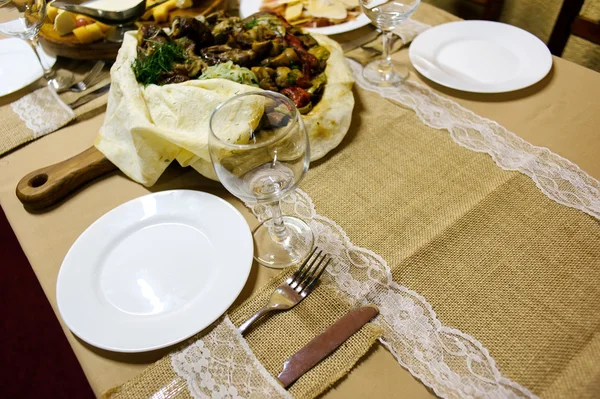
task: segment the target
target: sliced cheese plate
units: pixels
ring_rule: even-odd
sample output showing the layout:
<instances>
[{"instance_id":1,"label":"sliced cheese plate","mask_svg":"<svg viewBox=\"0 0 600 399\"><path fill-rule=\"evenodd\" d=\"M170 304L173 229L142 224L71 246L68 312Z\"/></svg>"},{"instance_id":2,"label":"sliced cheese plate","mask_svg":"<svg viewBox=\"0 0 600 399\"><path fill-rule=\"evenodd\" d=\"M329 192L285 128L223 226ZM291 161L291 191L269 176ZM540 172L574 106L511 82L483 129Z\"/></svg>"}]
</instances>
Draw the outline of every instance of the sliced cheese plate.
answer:
<instances>
[{"instance_id":1,"label":"sliced cheese plate","mask_svg":"<svg viewBox=\"0 0 600 399\"><path fill-rule=\"evenodd\" d=\"M305 31L327 35L333 35L351 31L367 25L371 22L364 13L360 13L355 19L343 23L321 27L311 28L304 27ZM339 0L335 2L327 0L308 0L308 8L323 12L313 17L317 18L332 17L342 12L344 8L342 4L349 3L354 0ZM267 1L262 0L240 0L240 16L244 18L260 11ZM294 0L268 0L269 3L277 2L279 4L288 3L285 12L285 17L293 23L295 18L291 18L287 13L293 14L297 13L296 7L300 7L304 2Z\"/></svg>"}]
</instances>

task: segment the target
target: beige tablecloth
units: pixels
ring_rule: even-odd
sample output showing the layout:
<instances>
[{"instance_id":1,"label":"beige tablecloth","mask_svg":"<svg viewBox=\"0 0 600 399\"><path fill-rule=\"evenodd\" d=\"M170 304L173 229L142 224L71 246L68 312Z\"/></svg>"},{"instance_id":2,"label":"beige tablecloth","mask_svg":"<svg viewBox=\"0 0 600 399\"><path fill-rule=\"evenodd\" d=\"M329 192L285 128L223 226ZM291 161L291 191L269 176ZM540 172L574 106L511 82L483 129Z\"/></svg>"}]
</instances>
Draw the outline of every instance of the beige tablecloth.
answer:
<instances>
[{"instance_id":1,"label":"beige tablecloth","mask_svg":"<svg viewBox=\"0 0 600 399\"><path fill-rule=\"evenodd\" d=\"M57 162L82 151L90 146L102 122L102 114L42 138L0 159L0 202L46 294L55 310L55 283L59 267L66 252L78 236L94 221L104 213L130 199L148 193L147 189L132 182L120 174L113 174L85 188L59 206L44 213L32 214L25 211L14 195L14 189L18 180L32 170ZM595 94L600 92L600 75L560 59L554 59L554 69L543 81L532 87L518 92L495 95L478 95L461 93L430 84L434 89L451 98L480 115L495 120L533 144L544 146L576 163L593 176L600 179L600 138L597 133L600 122L600 116ZM420 398L430 397L431 393L408 373L399 367L395 359L379 345L348 376L327 393L325 397L403 397ZM67 336L95 392L99 393L115 385L127 381L165 353L161 351L136 355L110 353L89 346L76 338L64 327ZM216 184L203 178L193 171L172 167L151 190L157 191L173 188L194 188L216 193L234 204L246 216L251 228L258 223L245 207ZM246 298L276 272L255 265L249 280L239 301ZM403 50L394 57L406 61L407 53ZM358 102L356 112L363 112L366 108ZM422 80L413 70L412 78Z\"/></svg>"}]
</instances>

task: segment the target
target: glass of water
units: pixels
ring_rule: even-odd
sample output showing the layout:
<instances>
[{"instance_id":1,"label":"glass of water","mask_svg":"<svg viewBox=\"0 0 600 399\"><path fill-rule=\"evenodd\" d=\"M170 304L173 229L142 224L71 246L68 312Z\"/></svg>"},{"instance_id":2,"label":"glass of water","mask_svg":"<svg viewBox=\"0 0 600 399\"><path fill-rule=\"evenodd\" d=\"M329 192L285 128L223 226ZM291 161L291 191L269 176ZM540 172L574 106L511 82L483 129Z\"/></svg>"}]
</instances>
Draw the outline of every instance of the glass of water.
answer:
<instances>
[{"instance_id":1,"label":"glass of water","mask_svg":"<svg viewBox=\"0 0 600 399\"><path fill-rule=\"evenodd\" d=\"M11 1L0 0L0 7L13 5L17 11L15 19L0 23L0 33L25 40L30 44L34 51L42 68L45 78L49 79L53 77L54 73L51 67L47 64L40 44L38 40L38 33L46 18L46 0L9 0Z\"/></svg>"},{"instance_id":2,"label":"glass of water","mask_svg":"<svg viewBox=\"0 0 600 399\"><path fill-rule=\"evenodd\" d=\"M392 31L411 15L415 12L421 0L360 0L362 10L369 18L375 26L382 30L383 44L383 51L382 58L366 65L363 71L363 75L368 82L380 86L390 86L398 84L404 81L409 76L409 70L408 66L391 60L391 48L393 41L393 35Z\"/></svg>"},{"instance_id":3,"label":"glass of water","mask_svg":"<svg viewBox=\"0 0 600 399\"><path fill-rule=\"evenodd\" d=\"M228 100L217 107L210 118L209 152L216 174L227 190L240 199L250 202L258 201L270 206L272 218L265 221L254 230L255 258L259 263L269 267L282 268L302 262L309 254L313 246L313 234L308 224L299 218L281 215L280 200L296 188L308 169L310 156L309 141L301 116L291 100L278 93L266 91L241 94Z\"/></svg>"}]
</instances>

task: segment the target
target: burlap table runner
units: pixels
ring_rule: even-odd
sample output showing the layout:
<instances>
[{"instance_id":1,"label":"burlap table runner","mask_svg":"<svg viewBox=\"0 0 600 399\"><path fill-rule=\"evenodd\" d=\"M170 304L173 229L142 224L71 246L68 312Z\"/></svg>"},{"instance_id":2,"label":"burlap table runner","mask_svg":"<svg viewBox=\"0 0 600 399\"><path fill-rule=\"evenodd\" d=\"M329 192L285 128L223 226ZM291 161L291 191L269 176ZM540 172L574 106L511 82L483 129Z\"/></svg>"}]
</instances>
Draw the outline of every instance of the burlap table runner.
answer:
<instances>
[{"instance_id":1,"label":"burlap table runner","mask_svg":"<svg viewBox=\"0 0 600 399\"><path fill-rule=\"evenodd\" d=\"M470 151L457 145L446 132L426 127L413 111L402 108L373 93L358 89L356 93L357 107L349 138L327 158L315 164L301 187L310 195L318 212L337 221L356 245L370 249L388 261L395 281L423 295L433 307L442 323L474 336L489 350L503 375L521 384L541 397L599 397L600 391L600 289L600 222L591 216L552 201L525 175L500 169L489 156Z\"/></svg>"},{"instance_id":2,"label":"burlap table runner","mask_svg":"<svg viewBox=\"0 0 600 399\"><path fill-rule=\"evenodd\" d=\"M72 110L66 105L110 82L109 67L105 66L99 81L83 93L66 92L58 95L52 92L49 88L44 86L45 82L38 82L41 87L32 92L9 104L1 105L0 110L0 156L5 153L21 145L53 132L70 123L76 123L104 112L107 102L108 95L104 95ZM67 68L59 69L57 73L72 74L75 81L79 81L89 69L89 63L83 67Z\"/></svg>"}]
</instances>

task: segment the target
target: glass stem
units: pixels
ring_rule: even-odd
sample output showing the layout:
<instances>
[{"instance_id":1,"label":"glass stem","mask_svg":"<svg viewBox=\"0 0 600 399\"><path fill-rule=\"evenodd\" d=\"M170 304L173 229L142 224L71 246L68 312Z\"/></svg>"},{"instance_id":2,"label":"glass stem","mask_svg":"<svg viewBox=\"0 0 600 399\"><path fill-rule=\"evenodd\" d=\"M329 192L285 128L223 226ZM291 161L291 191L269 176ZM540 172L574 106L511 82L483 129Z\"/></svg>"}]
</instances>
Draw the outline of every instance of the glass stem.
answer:
<instances>
[{"instance_id":1,"label":"glass stem","mask_svg":"<svg viewBox=\"0 0 600 399\"><path fill-rule=\"evenodd\" d=\"M393 40L393 31L384 31L382 35L383 44L382 47L382 58L380 64L379 69L381 73L386 73L391 71L392 67L391 52Z\"/></svg>"},{"instance_id":2,"label":"glass stem","mask_svg":"<svg viewBox=\"0 0 600 399\"><path fill-rule=\"evenodd\" d=\"M28 41L35 53L42 68L44 78L49 79L54 76L54 72L51 67L46 64L44 58L41 54L43 54L41 45L40 44L37 35L28 39Z\"/></svg>"},{"instance_id":3,"label":"glass stem","mask_svg":"<svg viewBox=\"0 0 600 399\"><path fill-rule=\"evenodd\" d=\"M284 223L282 214L281 209L280 202L276 201L269 204L271 210L272 220L272 226L270 232L272 239L277 242L280 242L287 238L287 230Z\"/></svg>"}]
</instances>

